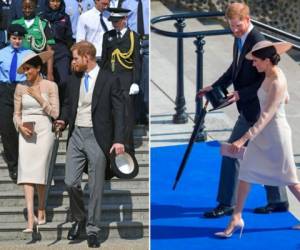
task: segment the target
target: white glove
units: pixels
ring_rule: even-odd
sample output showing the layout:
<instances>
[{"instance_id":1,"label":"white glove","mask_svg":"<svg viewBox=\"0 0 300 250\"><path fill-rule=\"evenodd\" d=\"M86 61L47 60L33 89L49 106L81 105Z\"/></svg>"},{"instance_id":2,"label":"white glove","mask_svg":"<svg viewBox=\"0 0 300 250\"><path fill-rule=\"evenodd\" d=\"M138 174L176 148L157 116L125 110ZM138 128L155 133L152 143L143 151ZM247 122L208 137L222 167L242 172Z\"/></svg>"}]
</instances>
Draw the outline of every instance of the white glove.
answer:
<instances>
[{"instance_id":1,"label":"white glove","mask_svg":"<svg viewBox=\"0 0 300 250\"><path fill-rule=\"evenodd\" d=\"M129 94L130 95L135 95L139 93L139 87L136 83L132 83L130 87Z\"/></svg>"}]
</instances>

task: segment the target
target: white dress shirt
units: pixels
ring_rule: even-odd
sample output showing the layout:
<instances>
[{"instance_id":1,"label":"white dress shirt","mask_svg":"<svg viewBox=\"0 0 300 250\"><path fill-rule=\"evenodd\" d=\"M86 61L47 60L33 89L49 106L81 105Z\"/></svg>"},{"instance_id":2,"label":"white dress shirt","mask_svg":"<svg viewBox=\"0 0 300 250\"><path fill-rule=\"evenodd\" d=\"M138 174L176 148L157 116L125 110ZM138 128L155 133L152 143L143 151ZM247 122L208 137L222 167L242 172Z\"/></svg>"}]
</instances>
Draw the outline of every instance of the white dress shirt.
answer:
<instances>
[{"instance_id":1,"label":"white dress shirt","mask_svg":"<svg viewBox=\"0 0 300 250\"><path fill-rule=\"evenodd\" d=\"M92 43L96 48L96 55L97 57L101 57L102 52L102 48L103 36L105 32L105 31L102 26L100 20L100 16L101 12L94 7L91 10L87 11L80 16L78 21L76 37L76 42L78 42L82 40L86 40ZM109 14L106 10L103 13L103 19L109 31L113 28L111 23L112 22L108 21Z\"/></svg>"}]
</instances>

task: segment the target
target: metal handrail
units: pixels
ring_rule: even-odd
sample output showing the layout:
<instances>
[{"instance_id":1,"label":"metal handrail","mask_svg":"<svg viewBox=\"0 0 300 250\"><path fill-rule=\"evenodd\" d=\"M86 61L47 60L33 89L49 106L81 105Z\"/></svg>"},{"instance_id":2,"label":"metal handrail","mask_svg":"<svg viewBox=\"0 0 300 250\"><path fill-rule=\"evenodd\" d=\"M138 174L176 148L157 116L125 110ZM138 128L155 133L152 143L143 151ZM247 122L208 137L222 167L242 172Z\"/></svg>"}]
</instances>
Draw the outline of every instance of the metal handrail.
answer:
<instances>
[{"instance_id":1,"label":"metal handrail","mask_svg":"<svg viewBox=\"0 0 300 250\"><path fill-rule=\"evenodd\" d=\"M230 34L231 30L230 29L210 30L206 31L186 32L179 32L181 33L176 32L166 31L153 26L154 24L166 21L175 20L177 21L180 20L195 18L205 18L216 17L220 17L224 16L224 12L195 12L191 13L187 12L188 13L184 13L169 15L159 16L151 19L151 31L152 31L158 34L166 36L171 37L181 38L196 37L200 35L207 36L219 35Z\"/></svg>"},{"instance_id":2,"label":"metal handrail","mask_svg":"<svg viewBox=\"0 0 300 250\"><path fill-rule=\"evenodd\" d=\"M205 41L204 38L207 36L214 36L231 34L232 33L230 29L207 30L201 31L184 32L185 24L185 19L198 18L208 18L225 17L225 12L183 12L183 13L160 16L151 19L151 31L164 36L175 38L177 38L177 90L175 106L176 113L173 117L173 123L186 123L187 121L184 92L183 71L183 38L195 38L194 44L196 45L197 60L196 91L199 91L203 86L203 57ZM251 22L261 30L263 29L262 34L268 39L274 41L285 41L284 38L293 43L293 49L300 51L300 45L294 43L300 42L300 37L273 27L255 20L251 19ZM177 30L176 32L164 30L153 25L155 24L172 20L177 21L174 25ZM195 124L199 117L203 104L201 99L196 100L196 105ZM199 141L207 137L203 134L203 128L198 137ZM281 37L281 38L269 34L263 31L273 32Z\"/></svg>"},{"instance_id":3,"label":"metal handrail","mask_svg":"<svg viewBox=\"0 0 300 250\"><path fill-rule=\"evenodd\" d=\"M230 29L211 30L190 32L179 32L181 33L176 32L166 31L158 28L153 25L155 24L166 21L182 19L200 18L220 17L224 17L225 13L223 12L186 12L184 13L174 14L155 17L151 19L151 31L156 33L162 35L175 38L188 38L200 36L205 36L224 35L232 33ZM256 26L260 28L271 32L286 38L287 39L295 41L300 43L300 37L290 33L284 31L253 19L250 21ZM273 41L286 41L283 39L281 39L266 33L262 32L265 37ZM293 43L293 48L300 51L300 46Z\"/></svg>"}]
</instances>

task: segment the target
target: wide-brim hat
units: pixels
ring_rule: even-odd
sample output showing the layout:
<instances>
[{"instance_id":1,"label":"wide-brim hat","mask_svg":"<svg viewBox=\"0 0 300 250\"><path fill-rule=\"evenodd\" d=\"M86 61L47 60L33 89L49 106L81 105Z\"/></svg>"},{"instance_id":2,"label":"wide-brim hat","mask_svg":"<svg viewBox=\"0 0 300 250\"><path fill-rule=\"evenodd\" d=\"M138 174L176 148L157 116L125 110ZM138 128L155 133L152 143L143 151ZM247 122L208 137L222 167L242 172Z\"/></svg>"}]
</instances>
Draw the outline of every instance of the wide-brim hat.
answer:
<instances>
[{"instance_id":1,"label":"wide-brim hat","mask_svg":"<svg viewBox=\"0 0 300 250\"><path fill-rule=\"evenodd\" d=\"M45 63L53 56L54 52L52 51L48 51L42 52L38 54L32 51L32 52L25 56L22 61L21 64L17 70L17 73L21 74L25 73L24 72L23 68L26 63L30 60L36 57L40 57L42 61L43 65Z\"/></svg>"},{"instance_id":2,"label":"wide-brim hat","mask_svg":"<svg viewBox=\"0 0 300 250\"><path fill-rule=\"evenodd\" d=\"M111 12L110 13L110 17L109 15L108 20L112 22L117 21L125 17L127 17L130 11L129 9L121 8L107 8L107 11Z\"/></svg>"},{"instance_id":3,"label":"wide-brim hat","mask_svg":"<svg viewBox=\"0 0 300 250\"><path fill-rule=\"evenodd\" d=\"M255 44L250 52L246 54L246 58L249 60L253 60L252 52L265 48L273 46L278 54L280 55L286 52L290 49L292 48L292 44L288 42L276 42L272 43L271 41L264 40Z\"/></svg>"},{"instance_id":4,"label":"wide-brim hat","mask_svg":"<svg viewBox=\"0 0 300 250\"><path fill-rule=\"evenodd\" d=\"M139 170L139 166L135 157L134 153L129 150L125 147L125 152L122 154L116 155L114 150L113 152L110 156L110 163L111 169L113 172L118 178L127 179L133 178L138 174Z\"/></svg>"},{"instance_id":5,"label":"wide-brim hat","mask_svg":"<svg viewBox=\"0 0 300 250\"><path fill-rule=\"evenodd\" d=\"M205 96L208 101L209 101L213 108L214 109L208 110L211 111L223 108L233 103L231 102L229 102L227 96L228 92L227 90L223 88L218 86L214 86L213 89L205 93Z\"/></svg>"}]
</instances>

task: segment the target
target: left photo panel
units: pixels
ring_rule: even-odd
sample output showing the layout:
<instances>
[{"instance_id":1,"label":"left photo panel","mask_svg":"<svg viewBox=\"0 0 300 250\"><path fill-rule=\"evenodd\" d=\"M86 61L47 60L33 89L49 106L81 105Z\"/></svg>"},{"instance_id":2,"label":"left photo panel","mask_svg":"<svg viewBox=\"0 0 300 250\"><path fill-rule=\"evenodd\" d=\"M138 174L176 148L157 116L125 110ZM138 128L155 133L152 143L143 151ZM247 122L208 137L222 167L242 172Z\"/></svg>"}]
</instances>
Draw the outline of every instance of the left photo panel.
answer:
<instances>
[{"instance_id":1,"label":"left photo panel","mask_svg":"<svg viewBox=\"0 0 300 250\"><path fill-rule=\"evenodd\" d=\"M150 249L149 244L149 168L149 29L150 0L2 0L0 4L0 249L86 249L93 248L116 249Z\"/></svg>"}]
</instances>

